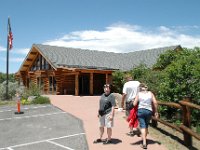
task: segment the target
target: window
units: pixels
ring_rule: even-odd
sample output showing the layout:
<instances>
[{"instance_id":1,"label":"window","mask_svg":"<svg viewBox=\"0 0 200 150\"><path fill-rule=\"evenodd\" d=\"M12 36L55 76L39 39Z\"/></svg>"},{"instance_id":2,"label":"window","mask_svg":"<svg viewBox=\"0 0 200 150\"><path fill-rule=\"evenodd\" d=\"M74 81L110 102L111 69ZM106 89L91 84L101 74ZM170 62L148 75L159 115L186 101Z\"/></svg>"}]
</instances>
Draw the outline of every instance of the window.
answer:
<instances>
[{"instance_id":1,"label":"window","mask_svg":"<svg viewBox=\"0 0 200 150\"><path fill-rule=\"evenodd\" d=\"M39 55L39 57L37 57L31 68L31 71L42 70L48 70L52 69L51 65L49 65L49 63L44 59L46 58L42 57L42 55Z\"/></svg>"}]
</instances>

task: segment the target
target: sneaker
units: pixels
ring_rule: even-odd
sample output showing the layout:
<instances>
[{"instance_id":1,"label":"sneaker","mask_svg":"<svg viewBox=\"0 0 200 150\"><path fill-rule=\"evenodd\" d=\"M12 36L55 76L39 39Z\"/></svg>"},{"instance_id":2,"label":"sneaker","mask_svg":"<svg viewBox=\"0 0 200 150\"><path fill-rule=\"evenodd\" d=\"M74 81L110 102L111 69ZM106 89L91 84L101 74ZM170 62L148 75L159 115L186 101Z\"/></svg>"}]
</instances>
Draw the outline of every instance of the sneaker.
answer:
<instances>
[{"instance_id":1,"label":"sneaker","mask_svg":"<svg viewBox=\"0 0 200 150\"><path fill-rule=\"evenodd\" d=\"M97 139L93 141L94 144L103 142L103 140L101 139Z\"/></svg>"}]
</instances>

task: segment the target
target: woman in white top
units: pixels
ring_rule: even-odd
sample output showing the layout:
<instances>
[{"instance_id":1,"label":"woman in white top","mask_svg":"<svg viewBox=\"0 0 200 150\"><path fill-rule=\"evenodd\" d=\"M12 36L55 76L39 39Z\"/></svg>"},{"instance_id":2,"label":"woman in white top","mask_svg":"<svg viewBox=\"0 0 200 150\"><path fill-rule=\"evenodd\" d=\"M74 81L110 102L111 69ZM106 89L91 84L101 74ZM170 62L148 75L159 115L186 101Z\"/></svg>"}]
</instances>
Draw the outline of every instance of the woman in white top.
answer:
<instances>
[{"instance_id":1,"label":"woman in white top","mask_svg":"<svg viewBox=\"0 0 200 150\"><path fill-rule=\"evenodd\" d=\"M135 107L138 103L138 118L140 126L141 131L142 143L141 147L144 149L147 149L147 144L146 139L148 131L148 125L152 115L153 115L153 106L155 109L155 117L158 117L157 106L157 101L154 95L151 91L148 91L148 87L143 83L141 83L139 87L140 89L140 91L135 98L134 105Z\"/></svg>"}]
</instances>

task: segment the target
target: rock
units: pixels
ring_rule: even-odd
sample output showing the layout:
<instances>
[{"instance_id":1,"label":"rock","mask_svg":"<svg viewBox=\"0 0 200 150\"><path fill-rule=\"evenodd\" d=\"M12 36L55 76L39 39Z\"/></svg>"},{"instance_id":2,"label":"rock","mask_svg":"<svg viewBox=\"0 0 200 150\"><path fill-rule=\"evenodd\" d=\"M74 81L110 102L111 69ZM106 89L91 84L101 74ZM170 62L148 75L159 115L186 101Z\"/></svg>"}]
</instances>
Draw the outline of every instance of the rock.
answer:
<instances>
[{"instance_id":1,"label":"rock","mask_svg":"<svg viewBox=\"0 0 200 150\"><path fill-rule=\"evenodd\" d=\"M29 96L28 99L28 101L32 101L38 96Z\"/></svg>"},{"instance_id":2,"label":"rock","mask_svg":"<svg viewBox=\"0 0 200 150\"><path fill-rule=\"evenodd\" d=\"M122 95L118 93L113 93L113 94L115 98L116 104L116 108L121 108Z\"/></svg>"}]
</instances>

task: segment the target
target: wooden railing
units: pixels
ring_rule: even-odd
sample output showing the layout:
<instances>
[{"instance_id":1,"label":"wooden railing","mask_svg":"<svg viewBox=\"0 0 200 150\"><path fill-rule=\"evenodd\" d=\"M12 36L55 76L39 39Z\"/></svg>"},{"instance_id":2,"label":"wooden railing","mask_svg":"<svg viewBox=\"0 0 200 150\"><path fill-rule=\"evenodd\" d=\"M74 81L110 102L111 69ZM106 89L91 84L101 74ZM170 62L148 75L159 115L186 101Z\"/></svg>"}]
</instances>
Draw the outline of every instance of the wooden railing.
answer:
<instances>
[{"instance_id":1,"label":"wooden railing","mask_svg":"<svg viewBox=\"0 0 200 150\"><path fill-rule=\"evenodd\" d=\"M195 132L191 129L191 114L190 109L196 109L200 110L200 106L195 104L191 103L189 98L179 101L179 103L169 102L164 102L158 101L158 105L162 105L179 109L182 111L182 124L178 126L163 120L159 118L152 117L152 125L155 127L157 127L157 121L165 125L177 130L178 131L183 134L184 140L185 145L188 146L192 146L192 136L199 140L200 140L200 134L199 134Z\"/></svg>"}]
</instances>

